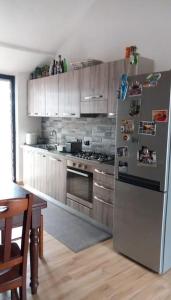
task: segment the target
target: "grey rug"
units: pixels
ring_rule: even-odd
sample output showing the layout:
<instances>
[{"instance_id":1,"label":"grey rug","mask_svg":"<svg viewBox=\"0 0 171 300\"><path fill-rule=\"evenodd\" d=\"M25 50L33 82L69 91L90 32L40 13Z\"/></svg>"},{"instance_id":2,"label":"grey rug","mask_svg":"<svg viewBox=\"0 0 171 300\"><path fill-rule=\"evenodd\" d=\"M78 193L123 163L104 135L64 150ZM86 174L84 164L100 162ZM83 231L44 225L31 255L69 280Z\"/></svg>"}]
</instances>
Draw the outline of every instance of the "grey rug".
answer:
<instances>
[{"instance_id":1,"label":"grey rug","mask_svg":"<svg viewBox=\"0 0 171 300\"><path fill-rule=\"evenodd\" d=\"M51 235L56 239L63 243L74 252L78 252L93 245L97 243L105 240L111 238L111 235L108 233L91 224L79 217L71 213L60 207L48 202L48 206L47 209L43 210L44 218L44 229Z\"/></svg>"}]
</instances>

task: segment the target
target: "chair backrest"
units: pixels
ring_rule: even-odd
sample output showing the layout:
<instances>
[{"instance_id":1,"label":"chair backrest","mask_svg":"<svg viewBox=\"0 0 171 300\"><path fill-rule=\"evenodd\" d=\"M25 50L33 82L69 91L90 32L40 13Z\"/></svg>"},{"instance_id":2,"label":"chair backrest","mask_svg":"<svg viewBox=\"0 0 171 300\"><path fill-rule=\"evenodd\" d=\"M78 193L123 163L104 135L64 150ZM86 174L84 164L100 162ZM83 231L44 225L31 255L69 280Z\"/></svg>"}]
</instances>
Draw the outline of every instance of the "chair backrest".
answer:
<instances>
[{"instance_id":1,"label":"chair backrest","mask_svg":"<svg viewBox=\"0 0 171 300\"><path fill-rule=\"evenodd\" d=\"M29 232L31 219L32 205L32 195L26 195L26 198L11 199L5 200L0 200L0 220L4 220L3 248L2 246L3 253L1 253L0 270L8 269L18 265L22 265L22 274L26 270L27 254L28 250L29 238ZM12 240L11 242L12 236L13 220L15 216L19 216L22 215L22 229L21 248L20 255L12 256L11 252Z\"/></svg>"}]
</instances>

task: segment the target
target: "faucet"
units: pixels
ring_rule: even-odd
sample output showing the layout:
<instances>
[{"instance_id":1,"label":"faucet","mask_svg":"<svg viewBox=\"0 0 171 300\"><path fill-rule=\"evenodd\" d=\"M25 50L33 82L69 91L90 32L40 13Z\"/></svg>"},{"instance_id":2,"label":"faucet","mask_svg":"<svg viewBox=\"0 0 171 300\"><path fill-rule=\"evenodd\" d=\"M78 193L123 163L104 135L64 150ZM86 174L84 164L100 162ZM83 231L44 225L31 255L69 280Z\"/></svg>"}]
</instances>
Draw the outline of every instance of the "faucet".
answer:
<instances>
[{"instance_id":1,"label":"faucet","mask_svg":"<svg viewBox=\"0 0 171 300\"><path fill-rule=\"evenodd\" d=\"M55 143L57 147L58 142L57 144L57 132L54 128L50 133L50 136L55 136L56 143Z\"/></svg>"}]
</instances>

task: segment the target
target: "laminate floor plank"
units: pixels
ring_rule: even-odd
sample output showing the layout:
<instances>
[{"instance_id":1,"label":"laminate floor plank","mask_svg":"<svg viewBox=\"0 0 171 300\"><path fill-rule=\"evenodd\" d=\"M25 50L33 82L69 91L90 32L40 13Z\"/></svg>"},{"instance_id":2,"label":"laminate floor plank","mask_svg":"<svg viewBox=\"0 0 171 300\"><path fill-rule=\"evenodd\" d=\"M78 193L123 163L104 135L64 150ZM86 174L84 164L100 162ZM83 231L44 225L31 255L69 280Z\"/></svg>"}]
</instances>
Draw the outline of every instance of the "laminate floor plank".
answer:
<instances>
[{"instance_id":1,"label":"laminate floor plank","mask_svg":"<svg viewBox=\"0 0 171 300\"><path fill-rule=\"evenodd\" d=\"M73 252L64 245L45 232L44 235L44 259L39 261L39 286L37 295L32 296L29 286L30 270L28 262L27 291L27 300L171 300L171 270L162 276L152 272L117 253L113 249L113 243L111 239L93 246L77 253ZM0 295L0 300L9 300L9 294Z\"/></svg>"}]
</instances>

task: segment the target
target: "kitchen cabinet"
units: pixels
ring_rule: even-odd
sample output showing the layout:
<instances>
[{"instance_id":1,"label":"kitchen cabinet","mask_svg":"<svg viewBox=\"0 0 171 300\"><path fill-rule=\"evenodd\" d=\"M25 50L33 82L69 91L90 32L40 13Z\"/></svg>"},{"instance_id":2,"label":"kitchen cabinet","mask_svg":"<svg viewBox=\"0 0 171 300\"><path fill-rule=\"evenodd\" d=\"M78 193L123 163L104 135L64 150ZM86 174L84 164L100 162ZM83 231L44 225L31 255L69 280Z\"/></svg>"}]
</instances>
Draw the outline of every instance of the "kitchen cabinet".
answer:
<instances>
[{"instance_id":1,"label":"kitchen cabinet","mask_svg":"<svg viewBox=\"0 0 171 300\"><path fill-rule=\"evenodd\" d=\"M95 196L93 200L93 216L95 220L101 224L103 224L111 229L113 228L113 205L107 203L96 196Z\"/></svg>"},{"instance_id":2,"label":"kitchen cabinet","mask_svg":"<svg viewBox=\"0 0 171 300\"><path fill-rule=\"evenodd\" d=\"M64 203L65 203L66 199L66 163L65 159L59 158L55 156L48 154L42 151L38 151L34 149L24 148L23 151L23 181L24 185L34 188L40 192L44 193L53 198Z\"/></svg>"},{"instance_id":3,"label":"kitchen cabinet","mask_svg":"<svg viewBox=\"0 0 171 300\"><path fill-rule=\"evenodd\" d=\"M44 80L45 88L45 115L48 117L58 117L59 113L59 109L58 92L58 75L53 75L55 76L50 76L45 78Z\"/></svg>"},{"instance_id":4,"label":"kitchen cabinet","mask_svg":"<svg viewBox=\"0 0 171 300\"><path fill-rule=\"evenodd\" d=\"M38 79L30 80L28 83L28 115L31 116L45 116L45 78L42 78Z\"/></svg>"},{"instance_id":5,"label":"kitchen cabinet","mask_svg":"<svg viewBox=\"0 0 171 300\"><path fill-rule=\"evenodd\" d=\"M32 150L24 149L23 150L23 181L25 185L34 186L34 152Z\"/></svg>"},{"instance_id":6,"label":"kitchen cabinet","mask_svg":"<svg viewBox=\"0 0 171 300\"><path fill-rule=\"evenodd\" d=\"M93 174L93 218L99 222L100 223L105 225L111 229L112 229L113 225L113 213L114 191L114 166L110 166L104 165L103 166L95 168Z\"/></svg>"},{"instance_id":7,"label":"kitchen cabinet","mask_svg":"<svg viewBox=\"0 0 171 300\"><path fill-rule=\"evenodd\" d=\"M107 113L108 90L108 63L105 63L97 65L81 69L81 112L82 114L86 114Z\"/></svg>"},{"instance_id":8,"label":"kitchen cabinet","mask_svg":"<svg viewBox=\"0 0 171 300\"><path fill-rule=\"evenodd\" d=\"M49 156L47 158L47 167L46 180L46 184L47 188L46 193L53 198L64 203L66 202L66 161L60 158Z\"/></svg>"},{"instance_id":9,"label":"kitchen cabinet","mask_svg":"<svg viewBox=\"0 0 171 300\"><path fill-rule=\"evenodd\" d=\"M58 77L57 75L55 76L51 76L43 78L31 80L28 83L28 115L33 116L40 116L57 117L58 115L59 110L58 97Z\"/></svg>"},{"instance_id":10,"label":"kitchen cabinet","mask_svg":"<svg viewBox=\"0 0 171 300\"><path fill-rule=\"evenodd\" d=\"M150 59L140 57L138 66L126 64L124 59L112 62L106 63L84 68L80 70L75 70L60 74L38 79L30 80L28 84L28 115L33 116L64 117L80 117L80 114L107 114L110 116L115 116L117 108L117 96L121 77L123 73L128 73L128 75L134 75L153 72L154 68L154 62Z\"/></svg>"},{"instance_id":11,"label":"kitchen cabinet","mask_svg":"<svg viewBox=\"0 0 171 300\"><path fill-rule=\"evenodd\" d=\"M80 71L79 70L75 70L73 71L67 72L59 75L59 116L62 117L80 117L80 78L79 80L80 75Z\"/></svg>"},{"instance_id":12,"label":"kitchen cabinet","mask_svg":"<svg viewBox=\"0 0 171 300\"><path fill-rule=\"evenodd\" d=\"M43 193L46 193L47 189L46 180L46 164L47 156L41 152L35 152L34 155L34 180L33 187L39 191Z\"/></svg>"},{"instance_id":13,"label":"kitchen cabinet","mask_svg":"<svg viewBox=\"0 0 171 300\"><path fill-rule=\"evenodd\" d=\"M108 83L109 81L108 98L108 115L111 116L116 115L117 107L117 101L118 91L120 84L121 76L126 73L131 76L132 75L136 75L146 73L150 73L154 71L154 64L153 60L141 57L139 59L139 63L138 65L134 65L126 64L125 60L123 59L108 63L109 73L109 78Z\"/></svg>"},{"instance_id":14,"label":"kitchen cabinet","mask_svg":"<svg viewBox=\"0 0 171 300\"><path fill-rule=\"evenodd\" d=\"M76 210L90 217L92 217L92 209L75 201L71 200L73 199L67 198L67 205Z\"/></svg>"}]
</instances>

